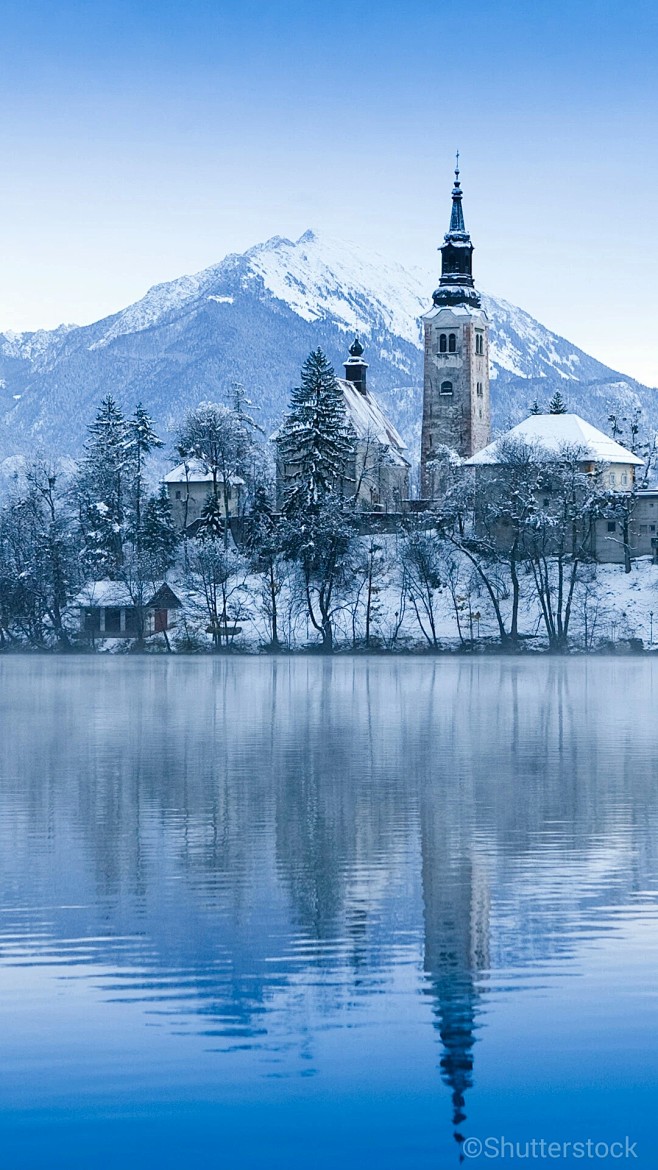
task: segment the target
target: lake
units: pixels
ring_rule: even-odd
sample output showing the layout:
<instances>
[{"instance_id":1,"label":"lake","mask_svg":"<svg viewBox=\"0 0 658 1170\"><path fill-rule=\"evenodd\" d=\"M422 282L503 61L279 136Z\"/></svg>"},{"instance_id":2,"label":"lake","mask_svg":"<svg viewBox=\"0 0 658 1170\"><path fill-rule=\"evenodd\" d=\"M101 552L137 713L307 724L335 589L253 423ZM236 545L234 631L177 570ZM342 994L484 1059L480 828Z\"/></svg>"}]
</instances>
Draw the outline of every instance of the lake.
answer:
<instances>
[{"instance_id":1,"label":"lake","mask_svg":"<svg viewBox=\"0 0 658 1170\"><path fill-rule=\"evenodd\" d=\"M624 1165L658 1166L655 1090L658 1079L658 787L657 753L658 661L649 659L131 658L0 658L2 719L0 797L0 1166L5 1170L193 1170L436 1169L518 1162L500 1142L566 1144L542 1164L584 1165L576 1144L628 1143Z\"/></svg>"}]
</instances>

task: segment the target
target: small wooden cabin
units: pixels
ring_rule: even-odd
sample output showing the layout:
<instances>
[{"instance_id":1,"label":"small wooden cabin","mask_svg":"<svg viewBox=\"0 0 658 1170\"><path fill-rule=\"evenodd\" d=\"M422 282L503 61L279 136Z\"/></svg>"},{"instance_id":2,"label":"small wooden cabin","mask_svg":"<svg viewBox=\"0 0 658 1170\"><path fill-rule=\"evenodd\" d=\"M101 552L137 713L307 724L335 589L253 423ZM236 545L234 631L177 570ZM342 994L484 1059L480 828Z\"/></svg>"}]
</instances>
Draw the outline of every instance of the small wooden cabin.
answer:
<instances>
[{"instance_id":1,"label":"small wooden cabin","mask_svg":"<svg viewBox=\"0 0 658 1170\"><path fill-rule=\"evenodd\" d=\"M80 615L80 631L91 641L106 639L126 639L151 636L160 633L165 633L176 625L176 612L182 607L182 603L169 585L165 581L142 607L137 605L126 586L120 582L104 580L89 583L76 599Z\"/></svg>"}]
</instances>

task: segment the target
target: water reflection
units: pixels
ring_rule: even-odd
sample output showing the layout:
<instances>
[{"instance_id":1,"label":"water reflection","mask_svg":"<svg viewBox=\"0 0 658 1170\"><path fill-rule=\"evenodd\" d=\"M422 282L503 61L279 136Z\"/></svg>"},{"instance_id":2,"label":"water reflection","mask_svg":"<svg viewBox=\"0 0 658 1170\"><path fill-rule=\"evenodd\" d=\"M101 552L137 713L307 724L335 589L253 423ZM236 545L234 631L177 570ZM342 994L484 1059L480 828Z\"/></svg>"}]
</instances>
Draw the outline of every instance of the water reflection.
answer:
<instances>
[{"instance_id":1,"label":"water reflection","mask_svg":"<svg viewBox=\"0 0 658 1170\"><path fill-rule=\"evenodd\" d=\"M497 997L541 986L588 941L614 931L621 915L652 913L658 866L653 721L655 672L652 662L596 661L557 662L361 660L34 660L0 661L2 715L0 816L1 962L4 968L59 967L68 974L93 967L101 1000L144 1005L148 1015L176 1035L201 1036L207 1049L260 1051L270 1062L251 1069L256 1078L276 1067L286 1076L323 1071L318 1039L324 1031L375 1023L383 1029L414 1000L430 1007L441 1079L450 1098L453 1135L461 1146L477 1081L478 1040Z\"/></svg>"}]
</instances>

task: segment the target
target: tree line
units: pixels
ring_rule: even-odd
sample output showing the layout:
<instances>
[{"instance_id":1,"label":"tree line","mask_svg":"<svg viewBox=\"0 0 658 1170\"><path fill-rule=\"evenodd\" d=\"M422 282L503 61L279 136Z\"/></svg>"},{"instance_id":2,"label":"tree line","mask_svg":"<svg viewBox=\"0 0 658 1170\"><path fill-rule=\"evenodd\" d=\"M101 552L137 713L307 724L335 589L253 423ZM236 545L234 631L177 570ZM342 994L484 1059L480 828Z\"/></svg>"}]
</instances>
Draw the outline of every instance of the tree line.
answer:
<instances>
[{"instance_id":1,"label":"tree line","mask_svg":"<svg viewBox=\"0 0 658 1170\"><path fill-rule=\"evenodd\" d=\"M410 622L423 645L435 651L441 646L441 614L448 605L459 642L470 649L477 643L483 615L491 616L500 646L514 650L525 642L521 618L532 609L551 649L567 649L575 616L588 644L595 636L597 606L591 530L601 515L618 515L626 549L633 494L606 491L599 473L584 470L584 451L566 447L548 464L534 444L503 442L498 467L484 476L468 474L447 450L437 452L434 471L443 488L431 511L407 517L393 536L361 535L355 493L345 475L353 463L355 439L333 369L319 348L308 356L275 441L279 498L269 447L240 387L229 404L203 402L180 422L172 454L182 462L197 461L208 475L208 495L197 523L181 530L174 525L166 489L151 487L153 461L164 445L141 404L127 418L111 396L105 397L88 429L83 455L72 469L37 456L15 478L0 509L0 648L69 649L80 641L73 603L85 584L107 578L122 584L138 615L136 646L145 642L144 606L167 575L185 595L186 603L177 636L179 649L229 649L245 619L257 617L263 647L275 651L309 642L331 652L338 642L356 648L397 647ZM238 539L226 518L232 506L231 485L238 479L244 486Z\"/></svg>"}]
</instances>

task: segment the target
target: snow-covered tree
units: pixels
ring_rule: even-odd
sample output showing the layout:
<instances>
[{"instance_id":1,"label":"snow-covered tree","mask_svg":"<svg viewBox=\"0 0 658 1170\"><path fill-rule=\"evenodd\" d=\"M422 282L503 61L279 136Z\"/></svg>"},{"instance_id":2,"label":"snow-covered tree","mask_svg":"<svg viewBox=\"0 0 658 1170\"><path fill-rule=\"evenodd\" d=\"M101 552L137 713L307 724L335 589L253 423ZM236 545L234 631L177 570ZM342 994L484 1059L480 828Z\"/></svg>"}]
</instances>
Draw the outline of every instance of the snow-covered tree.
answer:
<instances>
[{"instance_id":1,"label":"snow-covered tree","mask_svg":"<svg viewBox=\"0 0 658 1170\"><path fill-rule=\"evenodd\" d=\"M320 506L328 496L340 496L343 481L347 478L354 460L354 443L349 429L344 400L333 369L320 348L310 354L302 367L300 385L292 391L290 408L277 437L278 458L285 480L283 508L287 515L303 515Z\"/></svg>"},{"instance_id":2,"label":"snow-covered tree","mask_svg":"<svg viewBox=\"0 0 658 1170\"><path fill-rule=\"evenodd\" d=\"M70 645L70 634L66 624L66 608L80 581L80 564L74 537L74 515L70 507L67 485L61 471L44 460L38 459L30 465L17 485L15 493L5 503L0 512L0 644L16 639L26 640L38 649L55 643L65 650Z\"/></svg>"},{"instance_id":3,"label":"snow-covered tree","mask_svg":"<svg viewBox=\"0 0 658 1170\"><path fill-rule=\"evenodd\" d=\"M122 562L126 527L126 497L130 471L130 460L127 424L122 412L112 396L108 395L102 402L95 418L88 428L88 437L77 480L77 494L80 526L84 547L84 557L89 570L96 575L116 576Z\"/></svg>"},{"instance_id":4,"label":"snow-covered tree","mask_svg":"<svg viewBox=\"0 0 658 1170\"><path fill-rule=\"evenodd\" d=\"M555 415L563 414L568 412L568 407L560 391L558 389L549 401L549 413Z\"/></svg>"},{"instance_id":5,"label":"snow-covered tree","mask_svg":"<svg viewBox=\"0 0 658 1170\"><path fill-rule=\"evenodd\" d=\"M198 606L207 623L206 629L212 636L214 650L227 649L231 647L237 623L247 612L248 596L245 583L248 572L248 561L233 548L226 548L222 540L208 538L191 540L189 548L187 579L193 595L198 599Z\"/></svg>"},{"instance_id":6,"label":"snow-covered tree","mask_svg":"<svg viewBox=\"0 0 658 1170\"><path fill-rule=\"evenodd\" d=\"M237 479L248 480L250 476L254 445L253 422L242 410L238 411L218 403L204 402L187 415L179 431L177 448L181 459L197 459L211 476L211 495L215 502L222 501L224 517L230 516L232 495ZM223 523L225 548L229 543L229 525Z\"/></svg>"},{"instance_id":7,"label":"snow-covered tree","mask_svg":"<svg viewBox=\"0 0 658 1170\"><path fill-rule=\"evenodd\" d=\"M439 645L436 608L438 597L445 585L443 548L444 542L435 531L431 531L420 528L412 528L400 544L399 553L406 584L406 593L415 615L419 628L431 649L437 649Z\"/></svg>"},{"instance_id":8,"label":"snow-covered tree","mask_svg":"<svg viewBox=\"0 0 658 1170\"><path fill-rule=\"evenodd\" d=\"M279 599L287 578L287 564L283 552L281 526L275 517L267 489L263 483L256 488L249 517L245 543L252 570L260 580L261 609L267 624L269 635L268 649L278 651L281 645L279 627Z\"/></svg>"},{"instance_id":9,"label":"snow-covered tree","mask_svg":"<svg viewBox=\"0 0 658 1170\"><path fill-rule=\"evenodd\" d=\"M144 474L145 462L148 456L155 450L162 447L163 443L155 431L152 419L140 402L135 409L132 418L126 423L126 440L129 501L129 531L134 544L139 551L142 537L143 506L147 491Z\"/></svg>"},{"instance_id":10,"label":"snow-covered tree","mask_svg":"<svg viewBox=\"0 0 658 1170\"><path fill-rule=\"evenodd\" d=\"M544 458L542 462L544 478L542 488L547 494L538 504L536 512L528 518L524 538L525 552L531 571L536 595L551 650L564 652L568 647L570 625L577 593L587 574L587 567L592 561L592 535L597 513L599 490L598 476L584 469L590 457L588 449L565 443L550 459Z\"/></svg>"},{"instance_id":11,"label":"snow-covered tree","mask_svg":"<svg viewBox=\"0 0 658 1170\"><path fill-rule=\"evenodd\" d=\"M329 652L333 651L336 614L345 602L345 592L351 587L350 561L355 535L352 519L343 511L341 497L328 492L314 503L306 513L300 511L287 518L282 526L282 544L287 557L296 567L299 598L305 605L310 623L321 637L323 650Z\"/></svg>"},{"instance_id":12,"label":"snow-covered tree","mask_svg":"<svg viewBox=\"0 0 658 1170\"><path fill-rule=\"evenodd\" d=\"M146 556L150 557L159 568L159 575L163 576L172 565L180 540L180 535L172 519L170 503L164 484L158 493L149 497L144 505L141 521L141 548Z\"/></svg>"}]
</instances>

